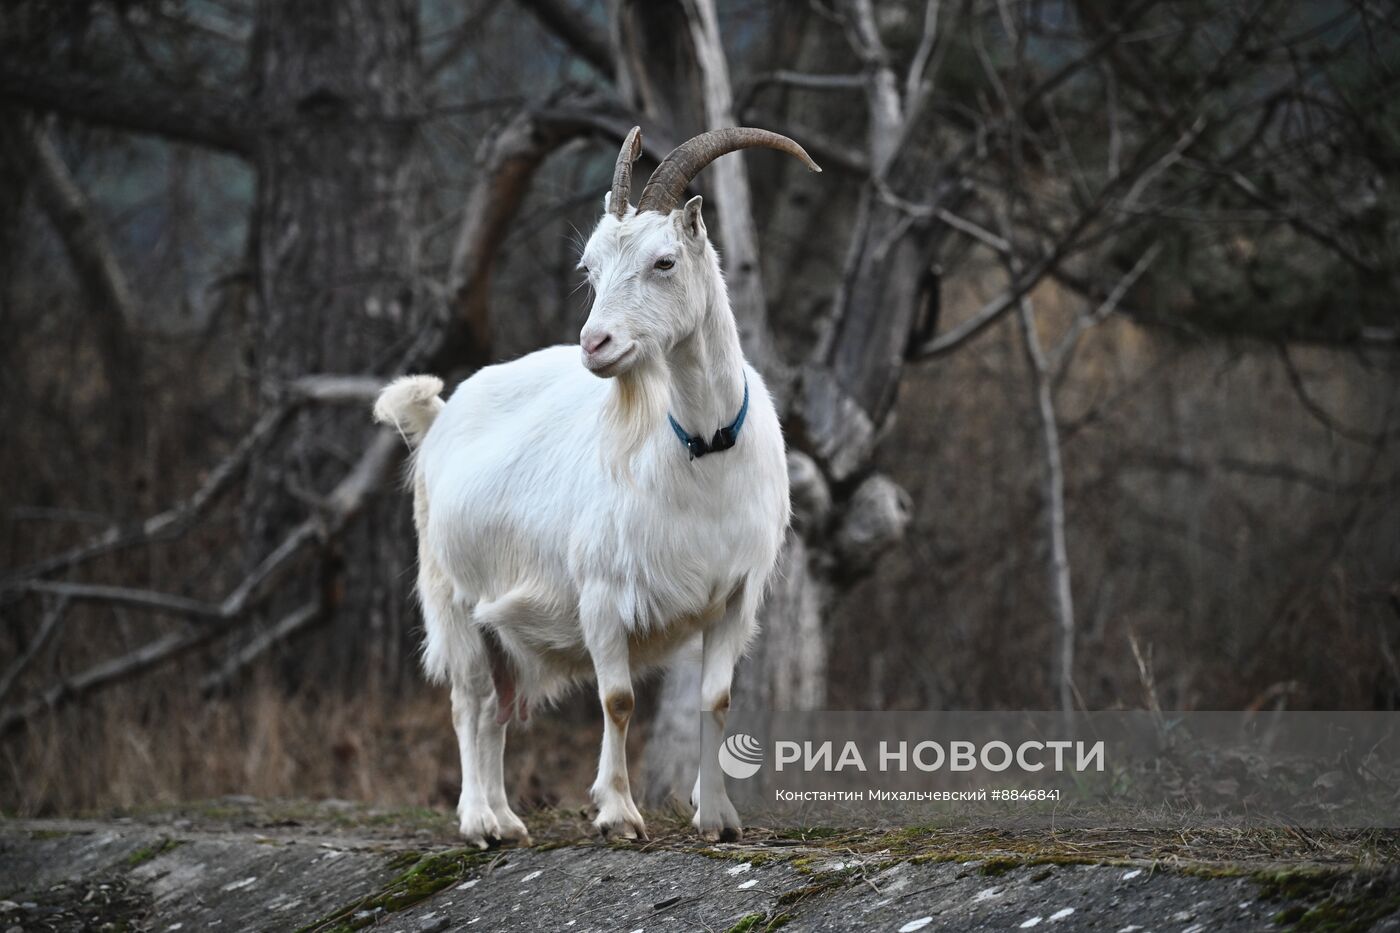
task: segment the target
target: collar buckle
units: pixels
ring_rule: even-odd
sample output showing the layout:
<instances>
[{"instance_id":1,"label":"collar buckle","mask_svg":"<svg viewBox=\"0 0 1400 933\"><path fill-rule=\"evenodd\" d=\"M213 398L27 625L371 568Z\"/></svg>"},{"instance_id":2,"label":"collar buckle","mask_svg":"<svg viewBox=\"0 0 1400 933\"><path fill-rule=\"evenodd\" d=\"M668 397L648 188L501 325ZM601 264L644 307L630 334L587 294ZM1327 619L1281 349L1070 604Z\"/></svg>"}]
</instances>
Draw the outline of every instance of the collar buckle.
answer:
<instances>
[{"instance_id":1,"label":"collar buckle","mask_svg":"<svg viewBox=\"0 0 1400 933\"><path fill-rule=\"evenodd\" d=\"M749 389L745 375L743 400L740 410L732 423L717 430L709 444L700 435L691 435L683 429L673 416L668 414L668 420L673 431L689 453L691 461L711 453L724 451L734 447L746 418L749 402Z\"/></svg>"}]
</instances>

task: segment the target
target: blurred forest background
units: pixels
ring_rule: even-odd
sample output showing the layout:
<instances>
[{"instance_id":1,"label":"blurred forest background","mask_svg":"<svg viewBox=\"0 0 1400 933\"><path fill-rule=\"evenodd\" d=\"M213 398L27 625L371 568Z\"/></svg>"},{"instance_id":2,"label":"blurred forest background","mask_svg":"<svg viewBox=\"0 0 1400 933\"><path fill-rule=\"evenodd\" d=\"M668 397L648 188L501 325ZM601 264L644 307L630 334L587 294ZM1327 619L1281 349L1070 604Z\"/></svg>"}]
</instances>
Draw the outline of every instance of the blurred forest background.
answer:
<instances>
[{"instance_id":1,"label":"blurred forest background","mask_svg":"<svg viewBox=\"0 0 1400 933\"><path fill-rule=\"evenodd\" d=\"M1372 0L290 0L14 0L0 18L0 810L30 814L135 806L231 793L346 797L450 807L459 781L446 695L419 679L410 505L397 480L402 444L369 424L368 399L389 376L426 369L459 380L477 366L578 337L588 298L574 268L627 128L640 123L648 147L639 176L680 139L717 125L755 124L793 136L826 168L817 176L771 152L727 156L698 179L750 357L776 386L788 436L797 516L757 649L738 679L735 703L793 708L1397 708L1400 683L1400 8ZM582 801L601 729L591 701L542 714L508 751L511 786L526 804ZM685 662L642 694L636 742L652 801L682 780L694 671Z\"/></svg>"}]
</instances>

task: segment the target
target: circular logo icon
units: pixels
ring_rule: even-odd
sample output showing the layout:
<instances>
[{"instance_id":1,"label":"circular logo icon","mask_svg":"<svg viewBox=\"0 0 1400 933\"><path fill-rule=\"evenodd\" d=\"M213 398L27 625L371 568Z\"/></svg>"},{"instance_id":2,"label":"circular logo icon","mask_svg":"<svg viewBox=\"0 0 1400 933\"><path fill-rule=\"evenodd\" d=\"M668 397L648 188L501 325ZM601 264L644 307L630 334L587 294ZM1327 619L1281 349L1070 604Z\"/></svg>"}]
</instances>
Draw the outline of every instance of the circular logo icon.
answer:
<instances>
[{"instance_id":1,"label":"circular logo icon","mask_svg":"<svg viewBox=\"0 0 1400 933\"><path fill-rule=\"evenodd\" d=\"M728 737L722 744L718 752L718 760L722 771L730 777L737 779L748 779L759 771L762 765L764 756L762 747L758 740L752 736L744 733L737 733Z\"/></svg>"}]
</instances>

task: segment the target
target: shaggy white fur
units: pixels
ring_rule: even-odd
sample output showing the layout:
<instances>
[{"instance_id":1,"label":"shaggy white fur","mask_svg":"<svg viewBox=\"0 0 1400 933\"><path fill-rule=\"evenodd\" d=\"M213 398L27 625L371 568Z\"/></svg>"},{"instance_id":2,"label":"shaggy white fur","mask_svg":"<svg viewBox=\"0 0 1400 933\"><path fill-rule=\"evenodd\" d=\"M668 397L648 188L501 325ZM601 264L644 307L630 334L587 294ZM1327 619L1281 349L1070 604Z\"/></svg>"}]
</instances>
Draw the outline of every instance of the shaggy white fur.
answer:
<instances>
[{"instance_id":1,"label":"shaggy white fur","mask_svg":"<svg viewBox=\"0 0 1400 933\"><path fill-rule=\"evenodd\" d=\"M376 418L396 426L417 449L412 472L420 556L419 589L426 622L425 669L432 678L450 684L463 770L459 828L467 839L483 847L491 839L526 840L526 828L508 806L501 774L506 724L583 677L595 676L606 725L598 777L592 789L601 832L643 837L646 830L630 793L624 747L636 673L664 661L697 632L703 636L701 709L713 719L713 746L722 734L734 667L756 629L756 614L789 520L788 483L780 422L761 376L744 361L719 264L694 199L678 211L603 215L581 257L596 298L577 347L555 346L475 373L443 405L435 377L408 377L386 387L375 408ZM707 838L736 837L741 828L717 765L717 748L706 747L694 795L695 825ZM692 460L667 423L668 410L689 432L706 436L735 419L748 378L748 417L733 449Z\"/></svg>"}]
</instances>

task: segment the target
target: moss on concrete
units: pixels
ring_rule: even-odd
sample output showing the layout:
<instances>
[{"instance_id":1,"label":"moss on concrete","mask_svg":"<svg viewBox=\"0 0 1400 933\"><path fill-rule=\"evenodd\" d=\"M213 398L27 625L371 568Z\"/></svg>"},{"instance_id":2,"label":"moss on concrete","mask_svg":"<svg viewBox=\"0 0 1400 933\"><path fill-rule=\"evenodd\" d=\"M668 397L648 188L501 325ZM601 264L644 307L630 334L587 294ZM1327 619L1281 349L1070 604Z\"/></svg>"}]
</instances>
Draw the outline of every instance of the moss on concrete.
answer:
<instances>
[{"instance_id":1,"label":"moss on concrete","mask_svg":"<svg viewBox=\"0 0 1400 933\"><path fill-rule=\"evenodd\" d=\"M31 839L42 840L61 838L71 834L64 830L34 830L29 833Z\"/></svg>"},{"instance_id":2,"label":"moss on concrete","mask_svg":"<svg viewBox=\"0 0 1400 933\"><path fill-rule=\"evenodd\" d=\"M380 890L340 909L300 929L297 933L341 933L348 930L355 930L375 924L386 914L396 913L427 899L447 887L466 878L499 853L464 848L426 854L411 852L398 853L389 860L389 867L397 869L409 866Z\"/></svg>"},{"instance_id":3,"label":"moss on concrete","mask_svg":"<svg viewBox=\"0 0 1400 933\"><path fill-rule=\"evenodd\" d=\"M752 913L744 916L725 933L771 933L778 930L794 919L792 913L780 912L771 916L764 913Z\"/></svg>"},{"instance_id":4,"label":"moss on concrete","mask_svg":"<svg viewBox=\"0 0 1400 933\"><path fill-rule=\"evenodd\" d=\"M753 933L760 923L766 919L766 915L761 913L752 913L743 917L729 929L726 933Z\"/></svg>"},{"instance_id":5,"label":"moss on concrete","mask_svg":"<svg viewBox=\"0 0 1400 933\"><path fill-rule=\"evenodd\" d=\"M183 844L183 840L164 837L153 845L140 848L128 855L123 861L124 866L128 868L135 868L153 860L164 854L169 852Z\"/></svg>"},{"instance_id":6,"label":"moss on concrete","mask_svg":"<svg viewBox=\"0 0 1400 933\"><path fill-rule=\"evenodd\" d=\"M1379 921L1400 912L1400 872L1393 869L1387 872L1362 874L1337 870L1284 870L1256 873L1253 877L1263 898L1278 901L1284 905L1271 919L1282 928L1307 933L1359 933L1370 929Z\"/></svg>"}]
</instances>

